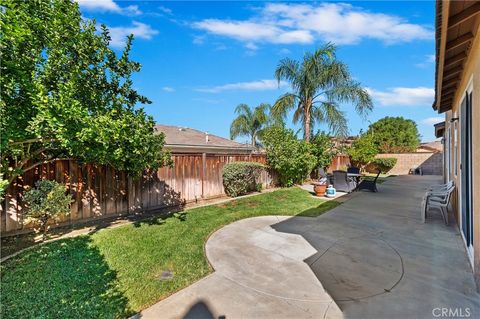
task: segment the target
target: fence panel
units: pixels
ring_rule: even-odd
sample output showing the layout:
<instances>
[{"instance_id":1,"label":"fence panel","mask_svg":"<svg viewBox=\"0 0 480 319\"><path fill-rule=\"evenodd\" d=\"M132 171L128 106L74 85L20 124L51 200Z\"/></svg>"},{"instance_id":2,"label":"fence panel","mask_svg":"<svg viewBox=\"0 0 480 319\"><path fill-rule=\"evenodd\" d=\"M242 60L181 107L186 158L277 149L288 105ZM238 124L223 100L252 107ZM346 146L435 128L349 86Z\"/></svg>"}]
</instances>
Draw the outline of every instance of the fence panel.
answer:
<instances>
[{"instance_id":1,"label":"fence panel","mask_svg":"<svg viewBox=\"0 0 480 319\"><path fill-rule=\"evenodd\" d=\"M250 161L266 164L266 158L264 154L246 155L190 154L173 154L172 158L174 162L174 167L163 167L153 174L144 174L140 179L135 179L123 172L117 171L109 167L90 164L80 164L74 161L60 161L41 165L19 176L8 188L5 197L0 206L0 228L2 236L15 234L21 232L29 231L33 225L26 223L24 217L26 208L23 202L23 193L37 181L41 179L49 179L64 183L72 196L73 202L70 210L70 214L61 218L60 225L64 225L111 216L134 213L143 210L149 210L167 206L174 206L186 202L216 197L224 195L222 171L225 164L238 161ZM276 177L270 172L264 171L259 178L264 188L271 187Z\"/></svg>"}]
</instances>

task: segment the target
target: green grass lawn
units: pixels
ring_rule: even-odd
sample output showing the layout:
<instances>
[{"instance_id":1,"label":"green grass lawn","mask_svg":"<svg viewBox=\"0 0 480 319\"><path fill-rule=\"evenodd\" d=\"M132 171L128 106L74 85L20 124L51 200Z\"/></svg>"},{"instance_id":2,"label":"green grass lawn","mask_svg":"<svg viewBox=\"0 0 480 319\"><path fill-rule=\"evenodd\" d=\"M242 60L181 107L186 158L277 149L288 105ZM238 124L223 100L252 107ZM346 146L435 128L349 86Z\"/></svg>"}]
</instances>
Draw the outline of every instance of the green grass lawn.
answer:
<instances>
[{"instance_id":1,"label":"green grass lawn","mask_svg":"<svg viewBox=\"0 0 480 319\"><path fill-rule=\"evenodd\" d=\"M266 215L284 215L317 216L340 204L333 201L324 201L312 197L308 192L295 187L215 205L191 209L177 217L151 219L115 228L102 230L92 234L56 241L28 250L1 265L1 318L115 318L128 316L149 306L212 272L204 253L204 244L210 234L225 225L243 218ZM161 280L164 271L174 272L174 277L168 280Z\"/></svg>"}]
</instances>

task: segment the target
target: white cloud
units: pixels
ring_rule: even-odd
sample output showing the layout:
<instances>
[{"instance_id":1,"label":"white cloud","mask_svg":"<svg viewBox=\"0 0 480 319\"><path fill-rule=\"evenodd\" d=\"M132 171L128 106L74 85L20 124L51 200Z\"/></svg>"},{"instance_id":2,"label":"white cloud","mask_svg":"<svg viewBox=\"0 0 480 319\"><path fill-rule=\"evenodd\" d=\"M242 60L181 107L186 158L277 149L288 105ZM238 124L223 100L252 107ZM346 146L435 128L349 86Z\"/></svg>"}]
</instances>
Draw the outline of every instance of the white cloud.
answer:
<instances>
[{"instance_id":1,"label":"white cloud","mask_svg":"<svg viewBox=\"0 0 480 319\"><path fill-rule=\"evenodd\" d=\"M222 99L215 99L197 98L192 98L192 101L205 103L210 104L219 104L224 103L226 102Z\"/></svg>"},{"instance_id":2,"label":"white cloud","mask_svg":"<svg viewBox=\"0 0 480 319\"><path fill-rule=\"evenodd\" d=\"M436 56L433 54L429 55L425 55L424 57L424 61L423 61L420 63L414 65L420 68L425 68L429 66L433 65L433 62L434 64L436 60Z\"/></svg>"},{"instance_id":3,"label":"white cloud","mask_svg":"<svg viewBox=\"0 0 480 319\"><path fill-rule=\"evenodd\" d=\"M170 15L172 14L172 10L166 7L162 6L161 6L157 8L159 9L159 10L166 14Z\"/></svg>"},{"instance_id":4,"label":"white cloud","mask_svg":"<svg viewBox=\"0 0 480 319\"><path fill-rule=\"evenodd\" d=\"M195 44L199 45L203 44L205 40L205 36L201 36L197 35L193 37L193 41L191 41Z\"/></svg>"},{"instance_id":5,"label":"white cloud","mask_svg":"<svg viewBox=\"0 0 480 319\"><path fill-rule=\"evenodd\" d=\"M127 35L133 34L136 39L141 39L150 40L154 35L159 34L157 30L153 29L148 25L137 21L133 21L132 26L126 27L109 27L110 35L112 39L110 43L112 47L120 48L124 46L126 39Z\"/></svg>"},{"instance_id":6,"label":"white cloud","mask_svg":"<svg viewBox=\"0 0 480 319\"><path fill-rule=\"evenodd\" d=\"M122 10L124 14L131 15L138 15L142 14L142 12L137 5L131 5L126 7Z\"/></svg>"},{"instance_id":7,"label":"white cloud","mask_svg":"<svg viewBox=\"0 0 480 319\"><path fill-rule=\"evenodd\" d=\"M277 80L259 80L257 81L245 82L231 83L223 85L211 87L198 88L194 90L199 92L214 93L219 93L225 91L233 91L237 90L252 91L257 91L274 90L280 87L284 87L288 84L282 80L279 84Z\"/></svg>"},{"instance_id":8,"label":"white cloud","mask_svg":"<svg viewBox=\"0 0 480 319\"><path fill-rule=\"evenodd\" d=\"M112 0L98 0L94 1L90 0L76 0L81 8L84 9L94 11L103 11L120 12L121 8Z\"/></svg>"},{"instance_id":9,"label":"white cloud","mask_svg":"<svg viewBox=\"0 0 480 319\"><path fill-rule=\"evenodd\" d=\"M364 39L376 39L388 44L424 39L433 39L433 31L421 25L409 23L401 17L379 13L373 13L352 5L339 3L325 3L317 5L311 4L290 4L270 3L259 9L257 15L247 20L233 20L207 19L192 23L194 28L201 29L210 33L231 38L248 43L261 42L284 44L290 44L294 43L307 44L316 41L332 41L338 44L355 44Z\"/></svg>"},{"instance_id":10,"label":"white cloud","mask_svg":"<svg viewBox=\"0 0 480 319\"><path fill-rule=\"evenodd\" d=\"M163 87L162 86L162 90L166 92L169 92L170 93L175 91L175 89L171 87L167 86Z\"/></svg>"},{"instance_id":11,"label":"white cloud","mask_svg":"<svg viewBox=\"0 0 480 319\"><path fill-rule=\"evenodd\" d=\"M228 48L225 44L221 43L217 43L215 46L214 50L217 51L223 51L228 49Z\"/></svg>"},{"instance_id":12,"label":"white cloud","mask_svg":"<svg viewBox=\"0 0 480 319\"><path fill-rule=\"evenodd\" d=\"M142 13L137 5L130 5L126 7L120 7L117 3L112 0L76 0L81 8L82 9L90 11L111 12L128 15L138 15Z\"/></svg>"},{"instance_id":13,"label":"white cloud","mask_svg":"<svg viewBox=\"0 0 480 319\"><path fill-rule=\"evenodd\" d=\"M254 51L258 49L258 47L255 43L251 42L249 42L244 46L248 49L252 51Z\"/></svg>"},{"instance_id":14,"label":"white cloud","mask_svg":"<svg viewBox=\"0 0 480 319\"><path fill-rule=\"evenodd\" d=\"M276 26L266 24L247 21L227 21L216 19L207 19L193 24L194 28L202 29L214 34L225 36L243 41L256 42L266 42L286 44L293 43L311 43L313 40L313 36L308 31L300 30L286 31Z\"/></svg>"},{"instance_id":15,"label":"white cloud","mask_svg":"<svg viewBox=\"0 0 480 319\"><path fill-rule=\"evenodd\" d=\"M446 119L443 117L430 117L422 120L421 123L426 125L431 126L438 123L442 122Z\"/></svg>"},{"instance_id":16,"label":"white cloud","mask_svg":"<svg viewBox=\"0 0 480 319\"><path fill-rule=\"evenodd\" d=\"M434 89L425 87L398 87L390 89L389 91L379 91L371 89L366 89L369 93L380 105L387 106L419 106L426 105L431 106L435 94Z\"/></svg>"}]
</instances>

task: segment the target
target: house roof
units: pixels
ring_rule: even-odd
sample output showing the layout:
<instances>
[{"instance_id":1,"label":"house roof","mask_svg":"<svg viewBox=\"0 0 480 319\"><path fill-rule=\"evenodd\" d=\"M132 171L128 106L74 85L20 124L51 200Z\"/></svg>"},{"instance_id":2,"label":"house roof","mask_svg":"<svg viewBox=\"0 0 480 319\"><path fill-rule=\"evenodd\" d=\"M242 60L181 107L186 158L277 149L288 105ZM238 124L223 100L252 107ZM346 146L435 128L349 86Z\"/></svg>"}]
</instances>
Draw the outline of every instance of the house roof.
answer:
<instances>
[{"instance_id":1,"label":"house roof","mask_svg":"<svg viewBox=\"0 0 480 319\"><path fill-rule=\"evenodd\" d=\"M436 28L435 32L436 46L435 94L435 100L432 107L440 113L450 110L460 82L462 78L464 66L469 56L471 45L477 34L480 22L480 1L474 1L463 0L453 1L445 1L437 0L436 5Z\"/></svg>"},{"instance_id":2,"label":"house roof","mask_svg":"<svg viewBox=\"0 0 480 319\"><path fill-rule=\"evenodd\" d=\"M442 137L443 137L445 130L445 121L442 122L434 124L435 135L437 138Z\"/></svg>"},{"instance_id":3,"label":"house roof","mask_svg":"<svg viewBox=\"0 0 480 319\"><path fill-rule=\"evenodd\" d=\"M443 146L441 142L442 141L434 141L430 142L427 142L419 144L421 145L417 148L417 152L421 152L423 148L423 150L431 152L442 152L443 150Z\"/></svg>"},{"instance_id":4,"label":"house roof","mask_svg":"<svg viewBox=\"0 0 480 319\"><path fill-rule=\"evenodd\" d=\"M231 150L253 151L253 148L249 145L243 144L218 136L205 132L190 128L177 126L163 125L155 125L154 128L156 132L163 132L165 135L165 146L169 148L189 148L208 149Z\"/></svg>"}]
</instances>

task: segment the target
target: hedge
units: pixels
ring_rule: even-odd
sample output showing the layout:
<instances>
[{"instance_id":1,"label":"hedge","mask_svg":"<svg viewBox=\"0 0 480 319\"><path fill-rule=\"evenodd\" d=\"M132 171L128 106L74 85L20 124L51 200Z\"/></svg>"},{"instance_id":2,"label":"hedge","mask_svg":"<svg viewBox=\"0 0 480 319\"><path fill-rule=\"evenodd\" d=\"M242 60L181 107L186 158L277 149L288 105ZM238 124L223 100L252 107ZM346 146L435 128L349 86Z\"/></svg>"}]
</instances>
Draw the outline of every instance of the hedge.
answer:
<instances>
[{"instance_id":1,"label":"hedge","mask_svg":"<svg viewBox=\"0 0 480 319\"><path fill-rule=\"evenodd\" d=\"M233 162L225 165L222 173L225 192L228 196L235 197L246 194L253 191L260 191L262 186L257 180L261 171L267 167L263 164L251 162Z\"/></svg>"}]
</instances>

